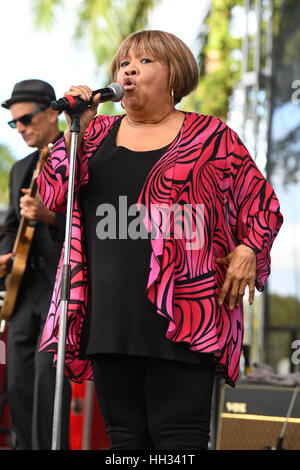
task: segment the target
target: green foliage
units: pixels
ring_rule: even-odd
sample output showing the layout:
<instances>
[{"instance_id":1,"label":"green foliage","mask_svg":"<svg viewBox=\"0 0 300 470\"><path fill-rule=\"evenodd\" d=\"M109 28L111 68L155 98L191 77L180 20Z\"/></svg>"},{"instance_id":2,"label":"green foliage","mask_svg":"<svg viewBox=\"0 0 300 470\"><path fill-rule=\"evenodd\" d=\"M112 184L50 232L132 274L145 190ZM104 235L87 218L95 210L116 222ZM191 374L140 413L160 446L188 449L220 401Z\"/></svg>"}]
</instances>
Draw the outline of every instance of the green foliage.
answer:
<instances>
[{"instance_id":1,"label":"green foliage","mask_svg":"<svg viewBox=\"0 0 300 470\"><path fill-rule=\"evenodd\" d=\"M0 143L0 202L7 205L9 200L9 175L11 168L15 162L15 160L10 151L8 147Z\"/></svg>"},{"instance_id":2,"label":"green foliage","mask_svg":"<svg viewBox=\"0 0 300 470\"><path fill-rule=\"evenodd\" d=\"M290 296L285 296L285 297L274 294L269 296L270 308L270 326L275 328L268 334L268 348L267 355L269 359L269 362L274 368L282 358L290 358L293 351L292 351L291 347L294 337L299 338L300 330L300 303L297 298Z\"/></svg>"},{"instance_id":3,"label":"green foliage","mask_svg":"<svg viewBox=\"0 0 300 470\"><path fill-rule=\"evenodd\" d=\"M77 17L75 26L74 41L78 45L84 40L91 46L96 62L104 79L108 83L111 81L110 76L110 65L113 57L122 40L133 32L144 29L148 21L148 13L162 0L82 0L77 10ZM67 0L32 0L36 26L40 28L44 28L49 31L53 26L55 22L55 14L59 12L59 7L63 7L67 8ZM105 103L99 108L99 112L104 113L115 114L117 109L113 103Z\"/></svg>"},{"instance_id":4,"label":"green foliage","mask_svg":"<svg viewBox=\"0 0 300 470\"><path fill-rule=\"evenodd\" d=\"M242 4L242 1L232 0L212 0L211 8L200 30L198 38L200 49L199 57L200 69L200 76L199 85L196 91L184 101L184 106L202 113L216 116L226 121L230 96L240 79L240 72L241 66L240 61L234 57L234 50L241 50L241 38L235 38L232 34L231 28L232 12L233 8Z\"/></svg>"},{"instance_id":5,"label":"green foliage","mask_svg":"<svg viewBox=\"0 0 300 470\"><path fill-rule=\"evenodd\" d=\"M64 132L67 126L67 123L64 117L64 115L60 115L58 119L58 126L60 131L63 132Z\"/></svg>"},{"instance_id":6,"label":"green foliage","mask_svg":"<svg viewBox=\"0 0 300 470\"><path fill-rule=\"evenodd\" d=\"M110 72L110 66L112 59L120 44L130 33L143 29L146 25L148 21L148 12L162 0L142 0L138 1L134 0L89 0L83 2L79 11L78 21L75 33L75 41L79 42L83 39L87 39L92 46L96 62L105 78L104 80L108 83L111 81ZM117 107L112 103L105 103L99 108L99 112L105 114L115 114Z\"/></svg>"},{"instance_id":7,"label":"green foliage","mask_svg":"<svg viewBox=\"0 0 300 470\"><path fill-rule=\"evenodd\" d=\"M149 13L154 6L159 4L162 0L82 0L77 8L77 17L74 36L75 41L87 40L91 46L94 54L97 65L104 68L106 75L109 76L110 64L113 56L122 40L131 33L142 29L147 25ZM59 13L59 8L64 6L67 10L67 0L32 0L35 23L38 28L44 28L49 31L54 25L56 16L56 12Z\"/></svg>"},{"instance_id":8,"label":"green foliage","mask_svg":"<svg viewBox=\"0 0 300 470\"><path fill-rule=\"evenodd\" d=\"M296 326L300 328L300 303L298 299L294 297L290 296L283 297L275 294L271 294L269 298L270 306L270 326L281 326L292 325Z\"/></svg>"},{"instance_id":9,"label":"green foliage","mask_svg":"<svg viewBox=\"0 0 300 470\"><path fill-rule=\"evenodd\" d=\"M199 111L205 114L211 114L225 120L227 116L229 98L240 78L240 62L234 58L233 53L236 49L241 49L241 40L233 37L230 30L232 10L235 6L242 4L242 0L212 0L212 6L203 25L199 24L199 44L201 49L199 54L200 68L201 74L198 88L193 94L185 98L180 106L181 109ZM81 0L78 9L74 35L75 43L80 44L83 40L90 44L97 64L102 74L106 77L106 81L110 82L110 63L121 41L132 32L144 29L147 25L149 12L162 1L158 0ZM49 31L55 20L55 11L58 11L58 7L67 6L66 0L33 0L36 22L41 27L45 26ZM116 106L111 103L102 105L100 112L116 113Z\"/></svg>"},{"instance_id":10,"label":"green foliage","mask_svg":"<svg viewBox=\"0 0 300 470\"><path fill-rule=\"evenodd\" d=\"M55 11L56 7L62 6L63 0L32 0L33 10L35 18L35 26L38 28L42 28L50 31L53 26L55 22Z\"/></svg>"},{"instance_id":11,"label":"green foliage","mask_svg":"<svg viewBox=\"0 0 300 470\"><path fill-rule=\"evenodd\" d=\"M105 63L104 69L107 76L109 75L110 64L113 56L122 40L133 32L143 29L147 23L149 11L162 0L142 0L138 1L134 0L87 0L82 2L78 12L78 20L75 32L75 37L78 41L86 37L91 44L95 56L96 62L100 67Z\"/></svg>"}]
</instances>

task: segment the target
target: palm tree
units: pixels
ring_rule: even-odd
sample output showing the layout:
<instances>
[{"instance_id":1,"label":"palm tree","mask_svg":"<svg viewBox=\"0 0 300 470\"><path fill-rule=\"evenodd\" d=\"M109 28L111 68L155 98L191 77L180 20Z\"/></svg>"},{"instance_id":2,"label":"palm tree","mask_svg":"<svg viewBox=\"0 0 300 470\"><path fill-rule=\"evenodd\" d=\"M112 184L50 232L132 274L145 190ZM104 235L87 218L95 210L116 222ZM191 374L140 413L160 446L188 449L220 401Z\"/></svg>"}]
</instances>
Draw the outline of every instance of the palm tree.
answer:
<instances>
[{"instance_id":1,"label":"palm tree","mask_svg":"<svg viewBox=\"0 0 300 470\"><path fill-rule=\"evenodd\" d=\"M196 91L186 99L186 105L189 109L193 109L204 114L217 116L226 122L229 105L229 101L232 94L240 79L241 65L241 61L233 56L233 50L241 50L242 42L241 38L236 38L232 36L231 25L232 17L234 8L243 4L242 0L212 0L210 7L204 20L202 25L199 25L199 32L198 36L199 48L198 58L200 69L200 78L199 85Z\"/></svg>"},{"instance_id":2,"label":"palm tree","mask_svg":"<svg viewBox=\"0 0 300 470\"><path fill-rule=\"evenodd\" d=\"M82 0L77 7L77 16L74 34L74 40L79 41L83 39L87 39L91 46L95 57L96 63L100 67L104 64L110 64L110 61L122 40L132 32L143 29L147 23L149 12L162 1L160 0ZM50 32L55 22L56 15L62 7L66 7L67 3L66 0L32 0L33 10L36 27L45 29ZM109 74L108 65L106 67L106 73Z\"/></svg>"}]
</instances>

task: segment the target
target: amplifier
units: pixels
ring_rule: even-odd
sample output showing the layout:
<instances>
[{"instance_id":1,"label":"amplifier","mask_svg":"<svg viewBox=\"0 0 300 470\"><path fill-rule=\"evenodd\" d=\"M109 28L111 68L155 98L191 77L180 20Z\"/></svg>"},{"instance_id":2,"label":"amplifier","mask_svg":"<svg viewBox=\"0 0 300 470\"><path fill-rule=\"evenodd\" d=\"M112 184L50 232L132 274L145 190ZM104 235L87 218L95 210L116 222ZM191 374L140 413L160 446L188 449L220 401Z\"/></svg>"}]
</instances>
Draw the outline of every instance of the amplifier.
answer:
<instances>
[{"instance_id":1,"label":"amplifier","mask_svg":"<svg viewBox=\"0 0 300 470\"><path fill-rule=\"evenodd\" d=\"M227 385L221 385L216 449L221 450L253 450L276 449L280 446L283 450L300 450L300 390L290 387L254 385L239 385L234 388Z\"/></svg>"}]
</instances>

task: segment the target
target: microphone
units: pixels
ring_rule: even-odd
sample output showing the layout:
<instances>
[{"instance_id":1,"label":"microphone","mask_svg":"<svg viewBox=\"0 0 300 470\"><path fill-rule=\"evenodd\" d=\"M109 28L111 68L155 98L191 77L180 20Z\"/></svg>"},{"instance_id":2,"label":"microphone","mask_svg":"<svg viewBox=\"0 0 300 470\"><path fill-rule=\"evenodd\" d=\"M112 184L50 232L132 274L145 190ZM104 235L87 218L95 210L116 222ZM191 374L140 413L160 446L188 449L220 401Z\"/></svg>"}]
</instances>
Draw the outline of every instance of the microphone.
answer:
<instances>
[{"instance_id":1,"label":"microphone","mask_svg":"<svg viewBox=\"0 0 300 470\"><path fill-rule=\"evenodd\" d=\"M107 87L96 90L92 92L92 97L101 92L101 97L100 102L105 102L109 101L118 102L122 99L125 93L124 87L118 83L112 83ZM72 110L76 105L82 107L88 107L92 104L87 102L78 97L74 97L70 95L66 96L50 103L53 110L57 110L60 112Z\"/></svg>"}]
</instances>

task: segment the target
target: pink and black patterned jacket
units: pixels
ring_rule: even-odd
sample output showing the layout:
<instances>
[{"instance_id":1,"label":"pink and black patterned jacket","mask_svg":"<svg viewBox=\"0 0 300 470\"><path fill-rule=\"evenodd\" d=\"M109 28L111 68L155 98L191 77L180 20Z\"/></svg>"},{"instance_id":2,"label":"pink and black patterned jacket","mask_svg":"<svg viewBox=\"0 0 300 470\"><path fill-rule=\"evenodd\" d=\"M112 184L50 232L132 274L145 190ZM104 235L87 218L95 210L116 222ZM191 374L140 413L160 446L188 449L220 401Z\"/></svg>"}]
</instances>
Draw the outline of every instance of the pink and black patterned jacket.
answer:
<instances>
[{"instance_id":1,"label":"pink and black patterned jacket","mask_svg":"<svg viewBox=\"0 0 300 470\"><path fill-rule=\"evenodd\" d=\"M170 206L174 204L201 205L204 209L201 225L201 231L204 241L197 250L186 249L186 243L172 236L172 229L169 237L158 237L151 239L152 253L146 294L156 308L157 312L169 320L166 336L172 341L187 343L192 350L201 352L214 353L217 373L225 378L227 383L234 385L238 379L240 355L243 337L243 305L230 312L227 299L222 306L218 306L217 299L225 277L226 267L215 264L216 257L223 257L234 249L237 244L243 243L254 249L257 254L257 271L256 288L261 291L270 272L270 249L283 221L277 198L272 188L257 168L240 139L226 124L214 117L192 113L185 113L185 119L179 134L152 169L145 182L138 202L150 209L151 205L166 204ZM71 266L71 282L66 345L66 374L73 380L78 382L92 378L90 361L79 359L79 344L82 325L86 310L88 284L86 258L83 248L83 233L78 189L88 182L88 161L107 135L118 116L97 116L91 123L86 131L77 159L70 260ZM63 138L55 146L38 180L40 194L46 206L53 211L66 212L69 163ZM60 284L63 255L62 250L51 304L41 342L41 349L53 352L56 359L60 307ZM149 230L150 222L145 220Z\"/></svg>"}]
</instances>

